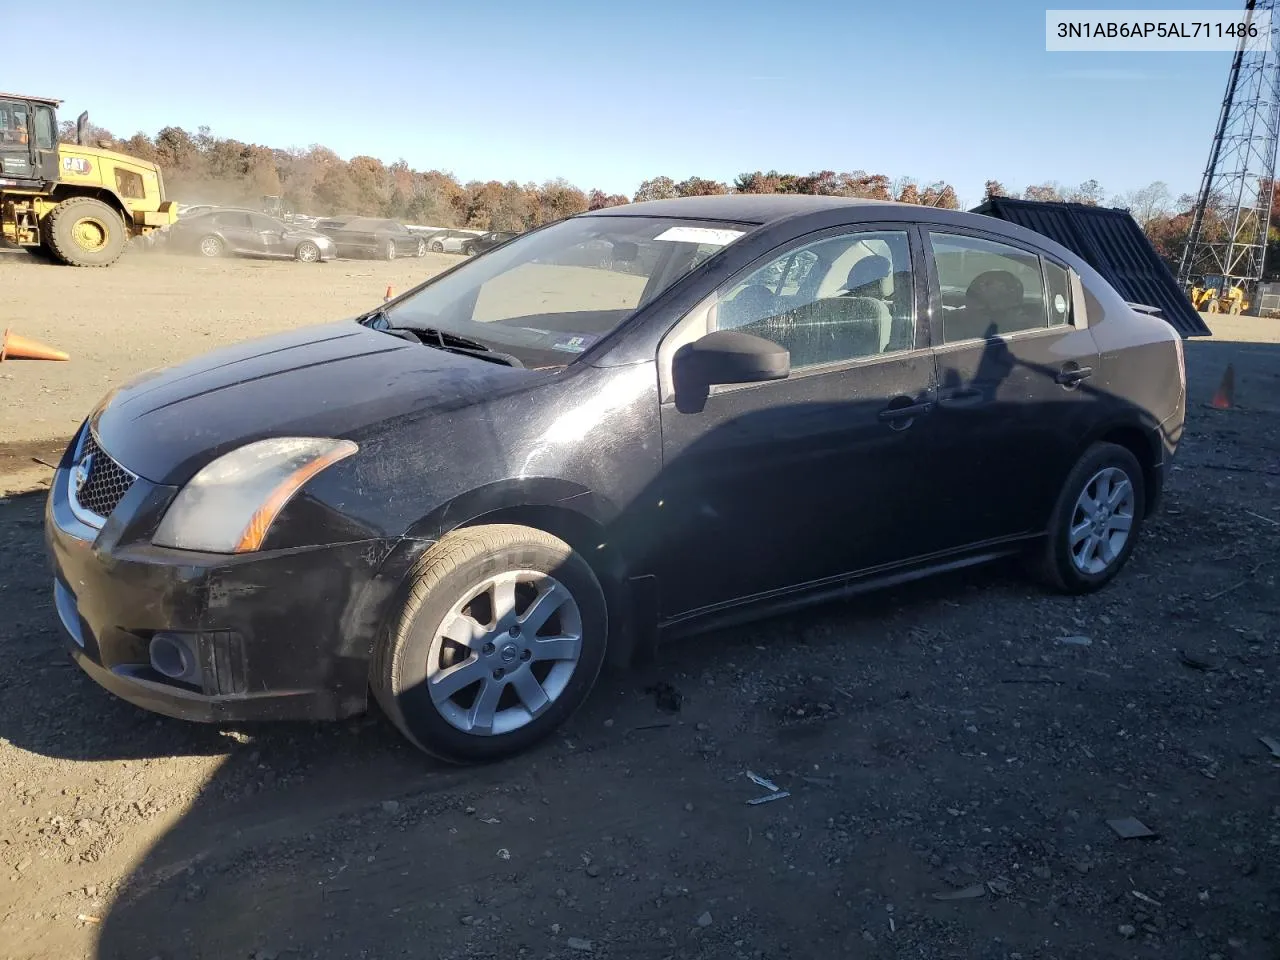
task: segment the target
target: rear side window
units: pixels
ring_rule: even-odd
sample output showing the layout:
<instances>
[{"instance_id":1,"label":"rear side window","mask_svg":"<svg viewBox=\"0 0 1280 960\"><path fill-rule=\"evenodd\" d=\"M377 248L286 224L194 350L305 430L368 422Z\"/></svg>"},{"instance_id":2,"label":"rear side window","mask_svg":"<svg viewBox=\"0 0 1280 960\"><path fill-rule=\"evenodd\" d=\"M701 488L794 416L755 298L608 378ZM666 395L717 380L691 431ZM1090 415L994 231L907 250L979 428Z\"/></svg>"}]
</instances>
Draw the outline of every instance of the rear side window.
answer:
<instances>
[{"instance_id":1,"label":"rear side window","mask_svg":"<svg viewBox=\"0 0 1280 960\"><path fill-rule=\"evenodd\" d=\"M233 212L226 212L217 215L217 221L219 225L224 227L247 228L250 223L248 214Z\"/></svg>"},{"instance_id":2,"label":"rear side window","mask_svg":"<svg viewBox=\"0 0 1280 960\"><path fill-rule=\"evenodd\" d=\"M1067 270L1048 260L1044 260L1044 269L1048 296L1049 326L1058 326L1072 323L1071 295L1070 278Z\"/></svg>"},{"instance_id":3,"label":"rear side window","mask_svg":"<svg viewBox=\"0 0 1280 960\"><path fill-rule=\"evenodd\" d=\"M142 176L136 172L117 168L115 172L115 178L116 188L121 197L128 199L142 199L146 196Z\"/></svg>"},{"instance_id":4,"label":"rear side window","mask_svg":"<svg viewBox=\"0 0 1280 960\"><path fill-rule=\"evenodd\" d=\"M49 107L39 106L35 112L35 132L37 149L53 149L56 145L56 132L53 112Z\"/></svg>"},{"instance_id":5,"label":"rear side window","mask_svg":"<svg viewBox=\"0 0 1280 960\"><path fill-rule=\"evenodd\" d=\"M930 237L943 304L943 343L949 343L1002 336L1027 330L1047 328L1048 308L1040 256L1005 244L977 238L931 232Z\"/></svg>"}]
</instances>

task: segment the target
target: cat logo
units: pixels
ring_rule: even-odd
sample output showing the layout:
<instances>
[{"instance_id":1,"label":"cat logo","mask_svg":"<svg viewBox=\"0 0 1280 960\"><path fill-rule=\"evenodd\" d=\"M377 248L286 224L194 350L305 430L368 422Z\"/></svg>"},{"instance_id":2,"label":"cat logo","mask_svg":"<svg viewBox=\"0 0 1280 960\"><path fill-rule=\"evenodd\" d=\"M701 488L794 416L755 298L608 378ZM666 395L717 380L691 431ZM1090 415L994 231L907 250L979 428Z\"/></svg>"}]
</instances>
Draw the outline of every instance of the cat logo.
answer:
<instances>
[{"instance_id":1,"label":"cat logo","mask_svg":"<svg viewBox=\"0 0 1280 960\"><path fill-rule=\"evenodd\" d=\"M87 175L92 173L93 169L92 163L89 159L82 157L69 156L63 158L62 164L63 170L80 175Z\"/></svg>"}]
</instances>

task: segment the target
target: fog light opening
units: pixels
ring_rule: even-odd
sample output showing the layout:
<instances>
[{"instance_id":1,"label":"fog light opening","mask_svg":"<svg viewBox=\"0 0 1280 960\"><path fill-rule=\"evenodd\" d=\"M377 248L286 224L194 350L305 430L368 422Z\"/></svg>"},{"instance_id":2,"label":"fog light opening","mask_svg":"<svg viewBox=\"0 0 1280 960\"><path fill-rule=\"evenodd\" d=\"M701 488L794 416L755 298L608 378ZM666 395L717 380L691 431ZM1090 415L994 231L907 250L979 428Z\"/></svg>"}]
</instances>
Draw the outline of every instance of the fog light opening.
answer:
<instances>
[{"instance_id":1,"label":"fog light opening","mask_svg":"<svg viewBox=\"0 0 1280 960\"><path fill-rule=\"evenodd\" d=\"M156 634L151 640L149 649L151 665L159 673L173 680L190 680L196 672L194 658L185 644L170 635Z\"/></svg>"}]
</instances>

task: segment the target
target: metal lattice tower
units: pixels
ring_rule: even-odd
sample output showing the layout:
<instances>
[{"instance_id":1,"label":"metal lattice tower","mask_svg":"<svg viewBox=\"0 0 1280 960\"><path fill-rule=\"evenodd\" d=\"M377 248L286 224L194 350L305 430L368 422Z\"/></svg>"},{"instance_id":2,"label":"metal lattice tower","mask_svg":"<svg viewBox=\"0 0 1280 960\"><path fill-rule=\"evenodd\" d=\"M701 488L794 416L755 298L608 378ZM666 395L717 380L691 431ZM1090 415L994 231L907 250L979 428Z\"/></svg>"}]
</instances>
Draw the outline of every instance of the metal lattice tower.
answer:
<instances>
[{"instance_id":1,"label":"metal lattice tower","mask_svg":"<svg viewBox=\"0 0 1280 960\"><path fill-rule=\"evenodd\" d=\"M1185 288L1199 276L1220 275L1227 279L1223 292L1235 281L1250 290L1263 276L1267 236L1271 215L1277 148L1280 137L1280 23L1276 23L1276 0L1249 0L1244 7L1249 21L1263 11L1272 13L1270 36L1241 40L1235 52L1217 127L1202 181L1178 275L1179 284Z\"/></svg>"}]
</instances>

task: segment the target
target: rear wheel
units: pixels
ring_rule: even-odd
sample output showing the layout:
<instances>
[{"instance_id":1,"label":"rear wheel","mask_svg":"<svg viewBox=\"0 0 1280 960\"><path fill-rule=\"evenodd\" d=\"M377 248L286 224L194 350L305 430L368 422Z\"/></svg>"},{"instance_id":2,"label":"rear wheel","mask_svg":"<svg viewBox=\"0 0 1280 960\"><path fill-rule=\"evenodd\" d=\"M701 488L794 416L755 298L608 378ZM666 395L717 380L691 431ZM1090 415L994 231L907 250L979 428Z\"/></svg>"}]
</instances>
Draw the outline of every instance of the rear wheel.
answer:
<instances>
[{"instance_id":1,"label":"rear wheel","mask_svg":"<svg viewBox=\"0 0 1280 960\"><path fill-rule=\"evenodd\" d=\"M1207 312L1210 314L1218 314L1220 311L1220 305L1217 299L1213 299L1208 303Z\"/></svg>"},{"instance_id":2,"label":"rear wheel","mask_svg":"<svg viewBox=\"0 0 1280 960\"><path fill-rule=\"evenodd\" d=\"M420 258L426 256L427 248L425 241L420 239L417 243L416 252L416 256Z\"/></svg>"},{"instance_id":3,"label":"rear wheel","mask_svg":"<svg viewBox=\"0 0 1280 960\"><path fill-rule=\"evenodd\" d=\"M432 252L441 253L444 251L444 245L439 241L435 241L431 243L430 248Z\"/></svg>"},{"instance_id":4,"label":"rear wheel","mask_svg":"<svg viewBox=\"0 0 1280 960\"><path fill-rule=\"evenodd\" d=\"M206 257L215 258L223 255L226 249L224 241L216 235L209 235L201 239L198 247L201 254Z\"/></svg>"},{"instance_id":5,"label":"rear wheel","mask_svg":"<svg viewBox=\"0 0 1280 960\"><path fill-rule=\"evenodd\" d=\"M1050 520L1049 534L1034 558L1034 571L1043 583L1061 592L1083 594L1099 589L1116 576L1132 554L1144 519L1145 486L1141 466L1129 450L1116 444L1098 443L1089 448L1070 473L1062 489Z\"/></svg>"},{"instance_id":6,"label":"rear wheel","mask_svg":"<svg viewBox=\"0 0 1280 960\"><path fill-rule=\"evenodd\" d=\"M394 240L388 240L385 245L384 252L384 259L388 261L394 260L396 256L396 248Z\"/></svg>"},{"instance_id":7,"label":"rear wheel","mask_svg":"<svg viewBox=\"0 0 1280 960\"><path fill-rule=\"evenodd\" d=\"M125 225L119 213L105 202L89 197L74 197L62 202L49 213L44 224L45 243L56 258L69 265L81 267L104 267L116 262L126 246Z\"/></svg>"},{"instance_id":8,"label":"rear wheel","mask_svg":"<svg viewBox=\"0 0 1280 960\"><path fill-rule=\"evenodd\" d=\"M297 247L295 255L297 260L309 263L320 261L320 251L317 245L310 241L304 241Z\"/></svg>"},{"instance_id":9,"label":"rear wheel","mask_svg":"<svg viewBox=\"0 0 1280 960\"><path fill-rule=\"evenodd\" d=\"M412 574L400 608L380 640L371 669L371 685L382 708L408 738L427 752L454 763L494 760L528 748L550 734L586 700L604 661L608 623L604 594L589 564L563 541L533 528L502 524L460 529L444 537L424 555Z\"/></svg>"}]
</instances>

